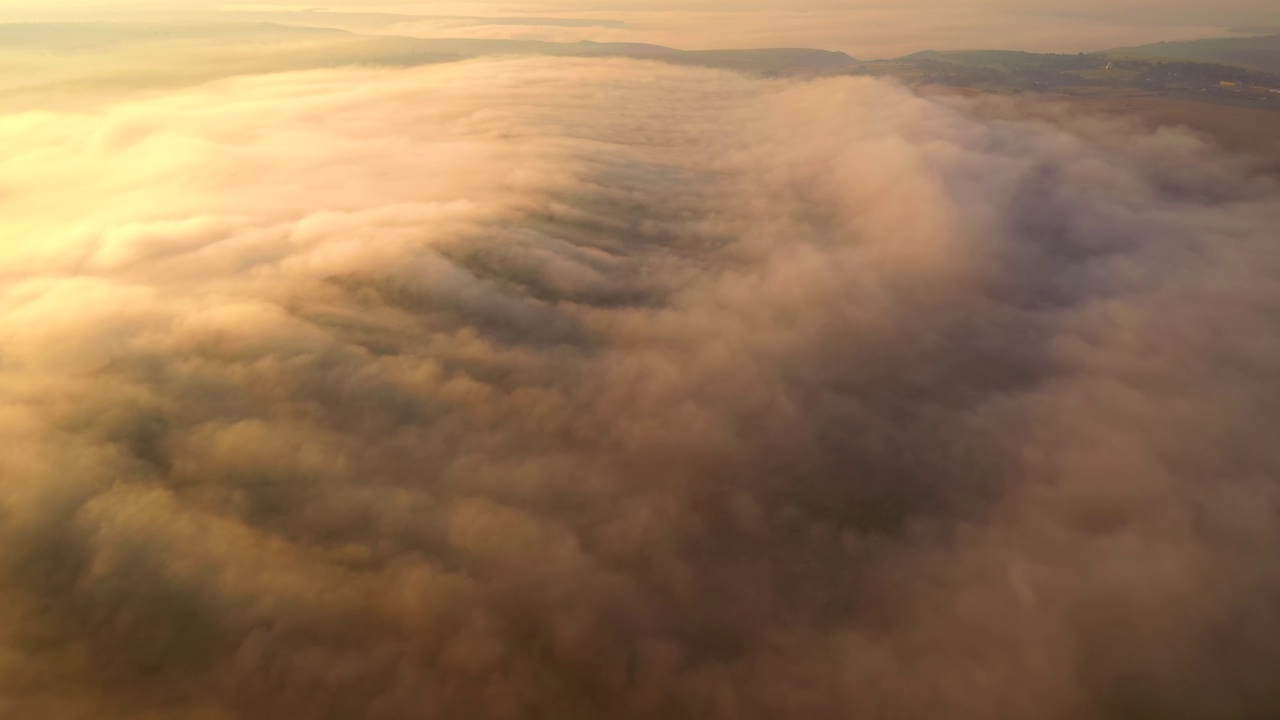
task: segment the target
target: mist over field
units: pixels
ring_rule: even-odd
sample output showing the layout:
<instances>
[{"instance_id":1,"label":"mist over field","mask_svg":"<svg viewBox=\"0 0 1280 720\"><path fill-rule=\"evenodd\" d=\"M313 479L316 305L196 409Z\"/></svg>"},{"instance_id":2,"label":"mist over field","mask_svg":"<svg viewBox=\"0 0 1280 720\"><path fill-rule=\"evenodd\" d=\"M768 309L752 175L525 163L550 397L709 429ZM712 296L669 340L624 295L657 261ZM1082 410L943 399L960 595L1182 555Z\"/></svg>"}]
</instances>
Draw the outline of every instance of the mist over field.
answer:
<instances>
[{"instance_id":1,"label":"mist over field","mask_svg":"<svg viewBox=\"0 0 1280 720\"><path fill-rule=\"evenodd\" d=\"M775 719L1254 719L1280 715L1280 312L1280 179L1260 158L1224 151L1204 137L1021 97L925 97L891 80L856 77L773 77L632 58L510 56L373 67L363 41L319 31L208 26L106 46L96 27L23 26L7 37L0 119L0 717L60 720Z\"/></svg>"}]
</instances>

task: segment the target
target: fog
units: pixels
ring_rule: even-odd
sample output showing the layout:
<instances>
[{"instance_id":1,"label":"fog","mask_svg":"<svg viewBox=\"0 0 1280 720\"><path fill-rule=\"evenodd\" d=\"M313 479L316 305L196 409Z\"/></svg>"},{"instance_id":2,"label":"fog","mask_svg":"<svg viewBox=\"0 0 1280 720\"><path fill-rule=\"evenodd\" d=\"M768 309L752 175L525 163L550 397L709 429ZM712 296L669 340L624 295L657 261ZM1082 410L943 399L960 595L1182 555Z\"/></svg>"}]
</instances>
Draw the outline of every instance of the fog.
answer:
<instances>
[{"instance_id":1,"label":"fog","mask_svg":"<svg viewBox=\"0 0 1280 720\"><path fill-rule=\"evenodd\" d=\"M342 68L252 76L0 116L0 715L60 720L318 718L1263 718L1280 713L1280 522L1277 515L1280 323L1280 186L1251 162L1173 128L1157 132L1013 100L927 100L888 82L854 78L776 80L633 60L510 57L401 69Z\"/></svg>"}]
</instances>

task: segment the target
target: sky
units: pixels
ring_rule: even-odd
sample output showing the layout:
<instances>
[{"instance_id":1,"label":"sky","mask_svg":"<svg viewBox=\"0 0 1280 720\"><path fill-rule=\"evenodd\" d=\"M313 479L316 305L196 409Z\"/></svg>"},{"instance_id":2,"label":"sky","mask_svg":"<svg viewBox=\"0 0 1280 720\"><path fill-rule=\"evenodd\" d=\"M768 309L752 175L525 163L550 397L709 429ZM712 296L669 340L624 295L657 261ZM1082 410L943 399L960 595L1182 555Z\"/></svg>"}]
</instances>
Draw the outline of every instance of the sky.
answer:
<instances>
[{"instance_id":1,"label":"sky","mask_svg":"<svg viewBox=\"0 0 1280 720\"><path fill-rule=\"evenodd\" d=\"M365 63L352 35L151 14L125 24L5 26L0 59L0 717L58 720L773 720L781 718L892 720L1247 720L1280 716L1280 376L1280 182L1273 159L1228 151L1190 129L1089 112L1060 98L919 93L891 79L760 75L618 57L503 56L395 67ZM720 35L691 18L739 16L711 4L697 10L649 9L655 27L725 45L766 32L767 7ZM633 32L628 25L449 23L456 32ZM786 32L806 39L848 8L800 12ZM585 16L586 7L501 6L500 11ZM921 41L904 29L883 46ZM596 5L590 17L628 17Z\"/></svg>"},{"instance_id":2,"label":"sky","mask_svg":"<svg viewBox=\"0 0 1280 720\"><path fill-rule=\"evenodd\" d=\"M1219 36L1232 29L1278 23L1273 3L1263 0L1234 0L1211 4L1196 0L1122 0L1118 2L1043 0L972 0L962 3L921 0L864 3L809 0L785 3L714 0L635 2L612 0L529 0L510 2L425 2L391 4L357 1L322 3L198 2L191 0L126 3L109 0L63 0L36 4L26 0L3 0L0 11L18 15L87 17L109 9L131 9L149 14L191 10L257 11L276 10L331 10L341 12L379 12L423 16L422 20L392 23L378 31L424 37L453 36L496 37L566 41L579 40L649 42L691 49L794 46L841 50L863 58L892 57L927 49L997 48L1060 52L1092 51L1158 41ZM459 17L501 18L589 18L625 23L625 27L568 27L460 22Z\"/></svg>"}]
</instances>

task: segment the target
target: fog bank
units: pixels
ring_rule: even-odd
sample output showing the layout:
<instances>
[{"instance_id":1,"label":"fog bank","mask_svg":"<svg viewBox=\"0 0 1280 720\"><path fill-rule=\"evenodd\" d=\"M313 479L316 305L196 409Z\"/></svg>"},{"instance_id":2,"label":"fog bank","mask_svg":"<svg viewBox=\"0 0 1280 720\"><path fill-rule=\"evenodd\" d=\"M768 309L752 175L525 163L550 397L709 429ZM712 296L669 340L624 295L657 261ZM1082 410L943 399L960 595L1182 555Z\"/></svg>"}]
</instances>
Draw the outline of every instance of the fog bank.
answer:
<instances>
[{"instance_id":1,"label":"fog bank","mask_svg":"<svg viewBox=\"0 0 1280 720\"><path fill-rule=\"evenodd\" d=\"M5 114L0 130L0 715L49 718L937 718L1261 718L1280 712L1280 580L1277 508L1280 326L1280 189L1274 179L1186 134L1086 118L999 120L870 79L780 81L634 61L542 58L456 63L405 70L346 69L250 77L88 109Z\"/></svg>"}]
</instances>

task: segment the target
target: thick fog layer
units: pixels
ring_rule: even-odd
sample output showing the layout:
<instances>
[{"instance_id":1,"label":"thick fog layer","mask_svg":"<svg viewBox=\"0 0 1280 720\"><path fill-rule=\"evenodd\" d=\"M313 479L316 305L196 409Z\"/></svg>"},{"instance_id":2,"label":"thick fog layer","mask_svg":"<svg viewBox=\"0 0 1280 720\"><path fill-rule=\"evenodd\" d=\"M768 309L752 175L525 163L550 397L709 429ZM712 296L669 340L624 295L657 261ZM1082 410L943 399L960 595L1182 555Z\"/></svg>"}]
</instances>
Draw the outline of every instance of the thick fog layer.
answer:
<instances>
[{"instance_id":1,"label":"thick fog layer","mask_svg":"<svg viewBox=\"0 0 1280 720\"><path fill-rule=\"evenodd\" d=\"M1144 133L1089 118L1013 122L867 79L779 81L633 61L544 59L470 62L399 71L340 70L242 79L91 110L4 115L0 133L0 716L55 720L857 718L1262 718L1280 713L1280 445L1280 185L1181 132Z\"/></svg>"}]
</instances>

